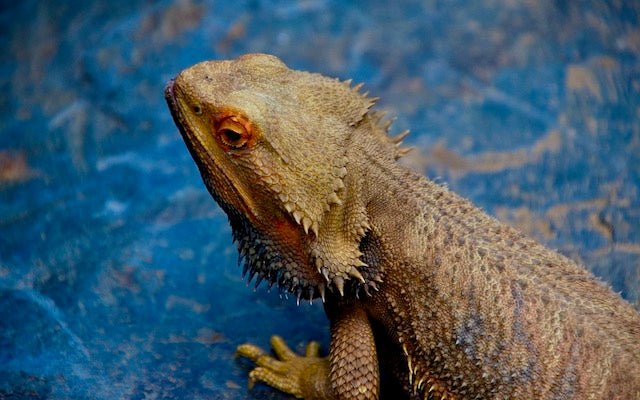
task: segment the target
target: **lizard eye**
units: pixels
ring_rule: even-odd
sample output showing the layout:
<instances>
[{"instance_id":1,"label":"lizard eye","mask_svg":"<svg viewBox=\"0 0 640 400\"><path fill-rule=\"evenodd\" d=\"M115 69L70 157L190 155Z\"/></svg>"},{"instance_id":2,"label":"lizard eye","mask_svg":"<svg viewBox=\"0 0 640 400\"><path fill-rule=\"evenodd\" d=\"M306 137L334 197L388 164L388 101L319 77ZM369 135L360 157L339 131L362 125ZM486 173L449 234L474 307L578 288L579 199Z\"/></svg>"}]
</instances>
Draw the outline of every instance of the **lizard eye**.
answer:
<instances>
[{"instance_id":1,"label":"lizard eye","mask_svg":"<svg viewBox=\"0 0 640 400\"><path fill-rule=\"evenodd\" d=\"M217 133L222 143L227 146L234 149L239 149L245 146L249 139L250 135L244 125L236 121L233 116L222 121L217 128Z\"/></svg>"}]
</instances>

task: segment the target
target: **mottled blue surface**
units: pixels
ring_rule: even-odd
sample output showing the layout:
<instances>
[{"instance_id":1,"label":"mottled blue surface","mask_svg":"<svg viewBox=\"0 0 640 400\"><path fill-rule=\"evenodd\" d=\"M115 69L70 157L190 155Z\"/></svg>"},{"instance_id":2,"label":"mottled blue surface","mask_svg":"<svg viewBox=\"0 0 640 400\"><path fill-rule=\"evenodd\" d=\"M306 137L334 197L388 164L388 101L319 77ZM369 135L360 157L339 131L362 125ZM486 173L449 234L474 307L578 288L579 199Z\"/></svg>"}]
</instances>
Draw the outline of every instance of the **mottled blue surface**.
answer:
<instances>
[{"instance_id":1,"label":"mottled blue surface","mask_svg":"<svg viewBox=\"0 0 640 400\"><path fill-rule=\"evenodd\" d=\"M200 60L230 58L250 51L277 54L291 66L364 82L373 95L383 97L378 106L399 117L395 130L413 129L409 143L418 146L405 162L448 184L493 214L586 265L636 305L640 300L640 7L637 1L594 2L434 1L363 2L313 1L156 2L130 1L34 1L0 2L0 398L101 399L229 399L286 397L261 385L247 393L248 364L233 358L236 345L249 341L267 347L270 334L278 333L299 350L312 338L328 344L328 327L320 305L301 305L260 287L255 293L241 280L226 218L208 195L165 106L162 91L165 82L182 69Z\"/></svg>"}]
</instances>

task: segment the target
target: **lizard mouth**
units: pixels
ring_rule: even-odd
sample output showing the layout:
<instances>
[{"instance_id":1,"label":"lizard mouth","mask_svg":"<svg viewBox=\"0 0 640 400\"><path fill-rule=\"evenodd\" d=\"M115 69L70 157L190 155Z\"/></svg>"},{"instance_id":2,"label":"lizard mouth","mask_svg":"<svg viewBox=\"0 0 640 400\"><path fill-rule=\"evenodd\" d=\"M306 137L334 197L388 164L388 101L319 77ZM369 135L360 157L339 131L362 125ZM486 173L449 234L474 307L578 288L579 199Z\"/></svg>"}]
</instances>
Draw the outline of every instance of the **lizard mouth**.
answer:
<instances>
[{"instance_id":1,"label":"lizard mouth","mask_svg":"<svg viewBox=\"0 0 640 400\"><path fill-rule=\"evenodd\" d=\"M165 87L164 92L165 99L168 105L171 114L180 132L183 136L185 135L184 128L185 119L180 109L175 91L175 79L171 79Z\"/></svg>"},{"instance_id":2,"label":"lizard mouth","mask_svg":"<svg viewBox=\"0 0 640 400\"><path fill-rule=\"evenodd\" d=\"M164 91L164 95L168 105L171 113L174 119L182 120L180 114L175 93L175 79L171 79L165 87Z\"/></svg>"},{"instance_id":3,"label":"lizard mouth","mask_svg":"<svg viewBox=\"0 0 640 400\"><path fill-rule=\"evenodd\" d=\"M181 89L176 85L175 79L171 79L167 84L164 90L165 98L175 123L186 144L188 149L199 168L204 182L213 198L227 213L235 208L247 215L255 219L254 207L246 193L228 182L233 181L226 168L220 164L202 142L189 117L188 113L184 112L179 98ZM226 196L220 196L224 192Z\"/></svg>"}]
</instances>

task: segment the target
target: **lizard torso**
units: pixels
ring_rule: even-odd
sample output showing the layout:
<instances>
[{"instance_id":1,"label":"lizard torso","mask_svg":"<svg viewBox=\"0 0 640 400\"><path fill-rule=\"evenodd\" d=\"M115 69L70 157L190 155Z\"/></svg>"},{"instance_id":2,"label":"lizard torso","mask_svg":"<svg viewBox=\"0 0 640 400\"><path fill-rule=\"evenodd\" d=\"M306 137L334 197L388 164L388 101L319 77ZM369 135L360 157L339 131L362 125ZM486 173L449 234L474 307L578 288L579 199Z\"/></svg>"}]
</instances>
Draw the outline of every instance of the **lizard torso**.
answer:
<instances>
[{"instance_id":1,"label":"lizard torso","mask_svg":"<svg viewBox=\"0 0 640 400\"><path fill-rule=\"evenodd\" d=\"M380 115L369 109L374 101L343 82L289 69L272 55L250 55L231 61L201 63L181 73L165 92L173 115L212 195L228 214L241 255L246 259L248 271L306 298L323 297L333 336L327 368L301 384L305 389L291 393L306 397L373 398L378 397L378 361L410 396L440 398L489 398L640 399L640 314L585 269L485 214L466 200L396 162L404 150L399 147L399 138L387 137L388 124L380 123ZM261 365L262 352L253 359Z\"/></svg>"}]
</instances>

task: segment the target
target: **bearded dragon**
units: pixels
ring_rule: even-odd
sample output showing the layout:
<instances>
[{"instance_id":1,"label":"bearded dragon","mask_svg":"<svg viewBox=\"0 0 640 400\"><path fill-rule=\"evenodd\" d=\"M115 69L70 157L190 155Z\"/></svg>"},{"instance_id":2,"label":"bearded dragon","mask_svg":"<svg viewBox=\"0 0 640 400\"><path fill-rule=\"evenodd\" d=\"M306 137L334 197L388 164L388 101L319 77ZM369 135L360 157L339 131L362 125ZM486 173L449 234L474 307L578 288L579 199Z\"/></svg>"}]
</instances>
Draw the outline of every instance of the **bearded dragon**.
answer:
<instances>
[{"instance_id":1,"label":"bearded dragon","mask_svg":"<svg viewBox=\"0 0 640 400\"><path fill-rule=\"evenodd\" d=\"M304 399L377 399L380 394L380 368L391 383L383 390L402 389L405 397L445 399L640 399L640 313L587 270L491 217L455 193L396 162L406 151L400 144L406 132L392 138L387 134L390 122L372 107L377 100L360 91L361 86L313 73L292 70L273 55L253 54L226 61L203 61L183 71L167 85L164 93L173 117L211 195L228 216L238 250L251 279L254 275L307 300L321 298L331 326L330 355L320 358L317 343L311 342L305 356L298 356L276 335L272 339L275 358L252 344L239 345L238 353L258 364L249 374L250 386L259 381Z\"/></svg>"}]
</instances>

